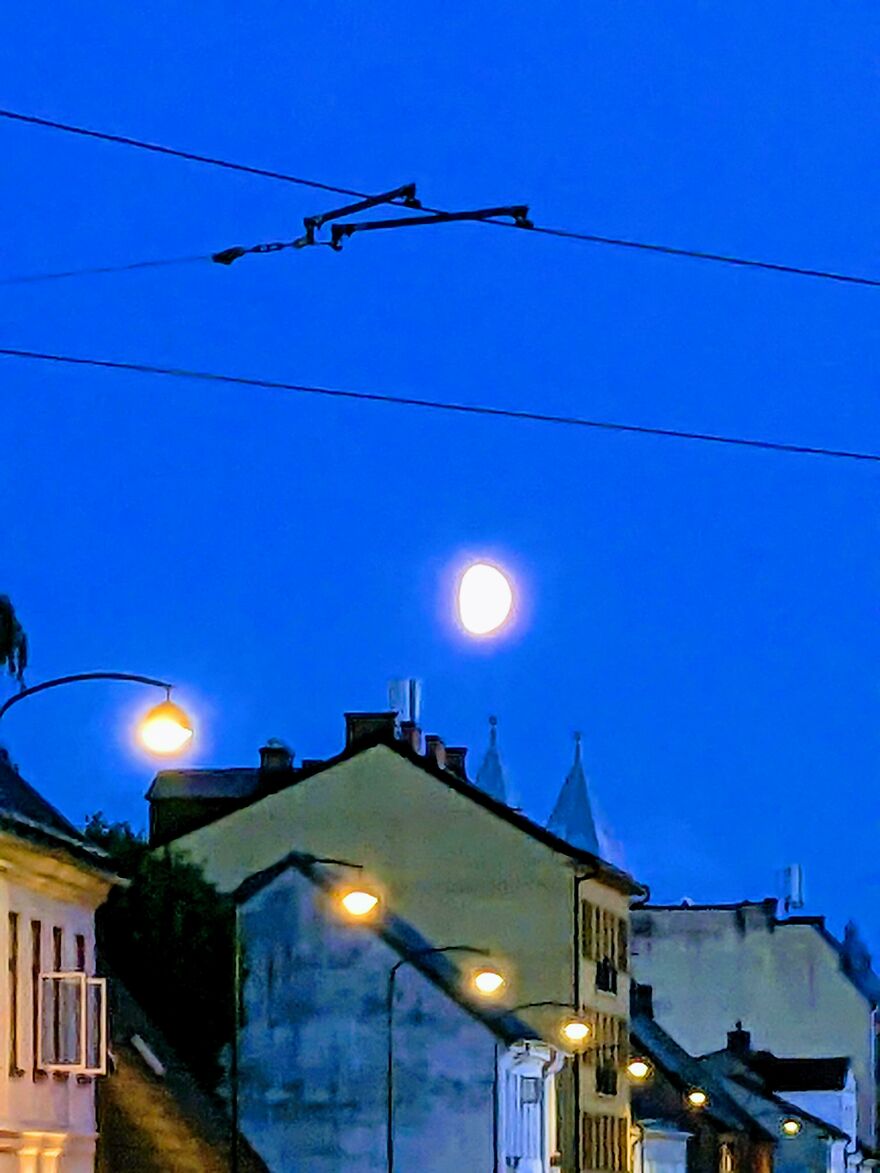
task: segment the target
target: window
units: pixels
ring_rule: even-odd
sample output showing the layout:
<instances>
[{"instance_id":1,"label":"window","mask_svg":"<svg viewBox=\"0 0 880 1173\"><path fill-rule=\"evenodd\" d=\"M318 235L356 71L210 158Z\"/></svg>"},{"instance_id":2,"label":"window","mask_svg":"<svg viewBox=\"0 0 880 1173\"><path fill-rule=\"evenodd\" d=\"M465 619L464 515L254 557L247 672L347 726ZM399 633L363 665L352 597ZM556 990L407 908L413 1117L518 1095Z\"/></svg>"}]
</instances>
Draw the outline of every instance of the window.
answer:
<instances>
[{"instance_id":1,"label":"window","mask_svg":"<svg viewBox=\"0 0 880 1173\"><path fill-rule=\"evenodd\" d=\"M628 1139L628 1123L625 1117L607 1116L594 1116L584 1112L582 1116L581 1136L582 1140L582 1164L585 1169L598 1170L604 1173L624 1173L628 1168L629 1156Z\"/></svg>"},{"instance_id":2,"label":"window","mask_svg":"<svg viewBox=\"0 0 880 1173\"><path fill-rule=\"evenodd\" d=\"M618 986L618 973L628 972L629 949L627 920L586 900L581 903L581 950L583 958L597 962L596 979L596 989L608 993L616 993Z\"/></svg>"},{"instance_id":3,"label":"window","mask_svg":"<svg viewBox=\"0 0 880 1173\"><path fill-rule=\"evenodd\" d=\"M616 994L618 987L618 973L617 969L609 957L605 957L597 962L596 971L596 988L598 991Z\"/></svg>"},{"instance_id":4,"label":"window","mask_svg":"<svg viewBox=\"0 0 880 1173\"><path fill-rule=\"evenodd\" d=\"M75 967L78 971L85 972L86 968L86 941L84 935L80 934L76 934L75 940L76 954L76 963Z\"/></svg>"},{"instance_id":5,"label":"window","mask_svg":"<svg viewBox=\"0 0 880 1173\"><path fill-rule=\"evenodd\" d=\"M612 1015L596 1014L594 1021L595 1048L585 1053L586 1061L595 1065L595 1087L597 1094L605 1096L617 1096L619 1088L619 1080L618 1073L623 1052L623 1046L626 1035L626 1026L625 1021Z\"/></svg>"},{"instance_id":6,"label":"window","mask_svg":"<svg viewBox=\"0 0 880 1173\"><path fill-rule=\"evenodd\" d=\"M10 1077L19 1077L25 1073L19 1068L19 1037L18 1033L19 1001L19 914L15 912L8 912L8 982L9 998L8 1003L9 1039L8 1069Z\"/></svg>"},{"instance_id":7,"label":"window","mask_svg":"<svg viewBox=\"0 0 880 1173\"><path fill-rule=\"evenodd\" d=\"M32 1044L32 1071L34 1081L45 1078L45 1072L40 1069L39 1063L40 1041L39 1009L40 1003L40 977L42 970L42 925L39 920L31 921L31 996L32 1018L31 1026Z\"/></svg>"},{"instance_id":8,"label":"window","mask_svg":"<svg viewBox=\"0 0 880 1173\"><path fill-rule=\"evenodd\" d=\"M37 1053L40 1067L43 1071L87 1075L102 1075L106 1073L107 1024L105 979L90 977L81 971L56 971L39 974Z\"/></svg>"}]
</instances>

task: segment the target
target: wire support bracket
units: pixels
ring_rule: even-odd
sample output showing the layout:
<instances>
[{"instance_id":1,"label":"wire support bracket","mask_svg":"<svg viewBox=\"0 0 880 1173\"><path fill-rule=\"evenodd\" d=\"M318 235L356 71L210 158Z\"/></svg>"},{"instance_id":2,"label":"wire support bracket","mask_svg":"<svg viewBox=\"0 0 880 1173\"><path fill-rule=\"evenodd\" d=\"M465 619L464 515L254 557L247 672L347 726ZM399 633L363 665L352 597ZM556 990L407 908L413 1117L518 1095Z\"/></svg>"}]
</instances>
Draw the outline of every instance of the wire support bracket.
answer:
<instances>
[{"instance_id":1,"label":"wire support bracket","mask_svg":"<svg viewBox=\"0 0 880 1173\"><path fill-rule=\"evenodd\" d=\"M318 246L330 247L335 251L341 251L344 241L359 231L372 231L466 221L512 220L515 227L534 228L528 217L529 209L527 205L512 205L455 212L432 212L421 216L409 216L390 219L332 223L330 241L317 240L317 234L324 226L347 216L354 215L380 205L395 204L410 210L421 210L423 206L417 197L415 183L409 183L387 192L372 196L317 215L305 217L303 221L304 235L290 241L267 242L251 246L233 246L214 253L211 258L213 262L229 266L235 261L249 254L260 254Z\"/></svg>"}]
</instances>

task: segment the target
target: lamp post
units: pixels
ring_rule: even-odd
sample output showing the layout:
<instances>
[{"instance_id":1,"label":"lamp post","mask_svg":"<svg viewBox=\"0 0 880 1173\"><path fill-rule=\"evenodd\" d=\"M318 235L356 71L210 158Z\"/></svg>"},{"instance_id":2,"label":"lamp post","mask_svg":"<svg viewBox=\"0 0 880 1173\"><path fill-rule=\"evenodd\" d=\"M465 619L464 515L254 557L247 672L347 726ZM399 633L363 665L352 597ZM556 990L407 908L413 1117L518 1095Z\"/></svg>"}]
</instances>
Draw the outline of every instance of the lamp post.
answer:
<instances>
[{"instance_id":1,"label":"lamp post","mask_svg":"<svg viewBox=\"0 0 880 1173\"><path fill-rule=\"evenodd\" d=\"M0 719L15 705L29 697L50 689L77 683L96 681L117 681L142 684L165 690L166 699L147 713L141 725L141 738L148 749L159 754L172 754L183 748L193 736L192 726L186 713L169 699L173 684L151 677L137 674L120 672L96 671L75 674L54 678L20 690L0 705Z\"/></svg>"},{"instance_id":2,"label":"lamp post","mask_svg":"<svg viewBox=\"0 0 880 1173\"><path fill-rule=\"evenodd\" d=\"M459 952L485 957L491 956L486 949L465 945L451 945L416 950L398 961L389 969L386 994L386 1169L387 1173L394 1173L394 999L397 975L402 967L422 957ZM474 976L474 987L482 996L490 996L502 988L505 979L496 971L486 967Z\"/></svg>"},{"instance_id":3,"label":"lamp post","mask_svg":"<svg viewBox=\"0 0 880 1173\"><path fill-rule=\"evenodd\" d=\"M240 1161L240 1147L239 1143L240 1123L239 1034L242 1018L242 962L240 908L243 901L238 890L233 893L233 1018L230 1054L230 1106L231 1138L230 1173L239 1173ZM339 896L339 904L352 917L358 919L368 916L379 902L379 897L365 889L351 889ZM364 865L329 857L318 857L311 854L297 852L296 861L311 865L320 864L362 870Z\"/></svg>"},{"instance_id":4,"label":"lamp post","mask_svg":"<svg viewBox=\"0 0 880 1173\"><path fill-rule=\"evenodd\" d=\"M543 1000L518 1004L510 1008L505 1008L505 1013L514 1013L525 1009L552 1007L566 1010L570 1012L570 1016L565 1019L560 1027L560 1033L565 1041L576 1046L585 1042L593 1030L584 1019L582 1013L570 1004L554 1000Z\"/></svg>"}]
</instances>

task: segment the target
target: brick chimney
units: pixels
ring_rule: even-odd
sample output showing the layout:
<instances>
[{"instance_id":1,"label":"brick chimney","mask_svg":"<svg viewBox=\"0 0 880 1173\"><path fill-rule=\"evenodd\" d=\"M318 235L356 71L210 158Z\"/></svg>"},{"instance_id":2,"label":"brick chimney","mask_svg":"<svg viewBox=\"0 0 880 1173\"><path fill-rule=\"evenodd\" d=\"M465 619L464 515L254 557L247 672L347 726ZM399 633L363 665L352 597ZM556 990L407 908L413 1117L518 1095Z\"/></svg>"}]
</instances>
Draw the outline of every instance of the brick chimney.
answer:
<instances>
[{"instance_id":1,"label":"brick chimney","mask_svg":"<svg viewBox=\"0 0 880 1173\"><path fill-rule=\"evenodd\" d=\"M446 746L446 768L467 782L466 760L467 752L467 747L454 747Z\"/></svg>"},{"instance_id":2,"label":"brick chimney","mask_svg":"<svg viewBox=\"0 0 880 1173\"><path fill-rule=\"evenodd\" d=\"M447 752L443 741L438 735L426 735L425 740L425 756L435 765L441 768L445 767L447 763Z\"/></svg>"},{"instance_id":3,"label":"brick chimney","mask_svg":"<svg viewBox=\"0 0 880 1173\"><path fill-rule=\"evenodd\" d=\"M400 723L400 740L404 742L412 748L415 752L420 754L422 751L422 737L421 730L416 722L412 720L402 720Z\"/></svg>"},{"instance_id":4,"label":"brick chimney","mask_svg":"<svg viewBox=\"0 0 880 1173\"><path fill-rule=\"evenodd\" d=\"M654 1016L653 1001L653 987L648 984L633 982L630 991L630 1009L632 1015L640 1015L653 1020Z\"/></svg>"},{"instance_id":5,"label":"brick chimney","mask_svg":"<svg viewBox=\"0 0 880 1173\"><path fill-rule=\"evenodd\" d=\"M740 1058L745 1058L751 1052L751 1039L750 1032L743 1029L742 1022L738 1020L735 1025L735 1029L727 1033L727 1050L732 1054Z\"/></svg>"},{"instance_id":6,"label":"brick chimney","mask_svg":"<svg viewBox=\"0 0 880 1173\"><path fill-rule=\"evenodd\" d=\"M290 770L293 765L294 754L284 742L273 738L260 748L260 771L266 773L281 770Z\"/></svg>"},{"instance_id":7,"label":"brick chimney","mask_svg":"<svg viewBox=\"0 0 880 1173\"><path fill-rule=\"evenodd\" d=\"M346 728L346 748L351 747L365 741L394 741L396 733L398 714L392 710L381 712L353 712L345 714Z\"/></svg>"}]
</instances>

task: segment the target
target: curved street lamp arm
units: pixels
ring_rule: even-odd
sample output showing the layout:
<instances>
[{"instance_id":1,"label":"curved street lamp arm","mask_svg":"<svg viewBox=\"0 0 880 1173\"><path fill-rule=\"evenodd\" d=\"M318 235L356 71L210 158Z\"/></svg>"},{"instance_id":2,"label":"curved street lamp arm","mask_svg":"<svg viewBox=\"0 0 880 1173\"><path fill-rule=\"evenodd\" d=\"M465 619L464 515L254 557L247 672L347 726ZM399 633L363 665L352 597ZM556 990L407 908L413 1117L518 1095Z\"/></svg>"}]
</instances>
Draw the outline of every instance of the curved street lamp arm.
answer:
<instances>
[{"instance_id":1,"label":"curved street lamp arm","mask_svg":"<svg viewBox=\"0 0 880 1173\"><path fill-rule=\"evenodd\" d=\"M147 676L129 673L97 671L75 674L51 679L21 690L0 705L0 719L16 703L40 692L64 685L80 682L106 680L132 682L162 688L169 696L173 685L168 682Z\"/></svg>"}]
</instances>

